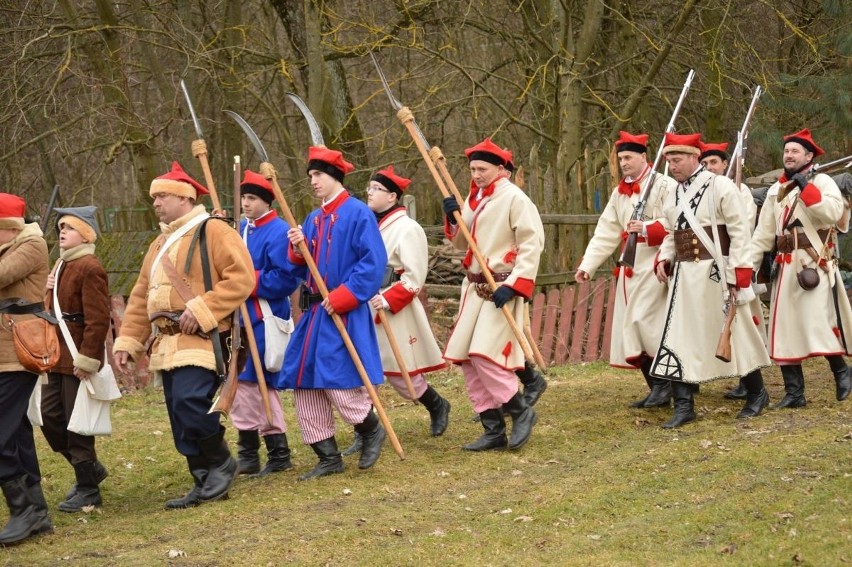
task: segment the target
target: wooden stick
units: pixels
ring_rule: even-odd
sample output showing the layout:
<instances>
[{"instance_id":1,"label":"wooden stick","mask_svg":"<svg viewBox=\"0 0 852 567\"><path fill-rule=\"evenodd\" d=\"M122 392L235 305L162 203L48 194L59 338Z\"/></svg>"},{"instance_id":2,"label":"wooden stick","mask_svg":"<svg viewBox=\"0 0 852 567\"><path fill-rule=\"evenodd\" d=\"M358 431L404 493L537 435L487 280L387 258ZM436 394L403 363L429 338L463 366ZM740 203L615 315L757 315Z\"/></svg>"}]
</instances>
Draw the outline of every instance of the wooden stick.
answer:
<instances>
[{"instance_id":1,"label":"wooden stick","mask_svg":"<svg viewBox=\"0 0 852 567\"><path fill-rule=\"evenodd\" d=\"M376 311L386 334L394 356L406 385L408 392L415 403L417 400L416 392L409 374L405 365L405 362L399 348L398 344L390 326L387 316L383 309L377 309Z\"/></svg>"},{"instance_id":2,"label":"wooden stick","mask_svg":"<svg viewBox=\"0 0 852 567\"><path fill-rule=\"evenodd\" d=\"M533 350L536 362L543 373L547 373L547 365L533 336L531 328L529 305L530 304L525 302L524 307L525 312L524 325L524 332Z\"/></svg>"},{"instance_id":3,"label":"wooden stick","mask_svg":"<svg viewBox=\"0 0 852 567\"><path fill-rule=\"evenodd\" d=\"M268 390L262 366L261 366L254 334L245 304L240 305L240 313L245 325L247 339L254 364L258 387L269 426L273 427L273 419ZM207 158L206 144L205 140L197 139L192 144L192 150L195 157L200 161L210 195L214 210L221 211L221 205ZM236 187L239 188L239 158L235 156L234 174ZM234 222L238 228L238 216L237 202L234 201ZM239 329L232 329L232 332L239 332ZM236 364L236 359L231 363Z\"/></svg>"},{"instance_id":4,"label":"wooden stick","mask_svg":"<svg viewBox=\"0 0 852 567\"><path fill-rule=\"evenodd\" d=\"M402 107L396 115L409 132L434 178L443 197L447 198L451 195L428 152L416 132L413 115L407 107ZM495 291L498 286L491 273L472 235L463 220L460 211L454 211L454 218L470 249L482 269L482 273L491 290ZM503 305L501 309L513 334L523 350L525 358L531 363L535 363L533 352L507 305ZM456 188L454 198L461 201Z\"/></svg>"},{"instance_id":5,"label":"wooden stick","mask_svg":"<svg viewBox=\"0 0 852 567\"><path fill-rule=\"evenodd\" d=\"M405 458L403 449L387 416L360 358L339 314L333 312L331 317L345 345L383 425L394 449L401 459ZM277 175L273 165L268 162L261 162L260 167L260 173L270 180L277 201L288 224L294 228L299 226L290 209L277 181ZM329 292L305 241L299 243L298 248L321 294L324 299L328 297Z\"/></svg>"}]
</instances>

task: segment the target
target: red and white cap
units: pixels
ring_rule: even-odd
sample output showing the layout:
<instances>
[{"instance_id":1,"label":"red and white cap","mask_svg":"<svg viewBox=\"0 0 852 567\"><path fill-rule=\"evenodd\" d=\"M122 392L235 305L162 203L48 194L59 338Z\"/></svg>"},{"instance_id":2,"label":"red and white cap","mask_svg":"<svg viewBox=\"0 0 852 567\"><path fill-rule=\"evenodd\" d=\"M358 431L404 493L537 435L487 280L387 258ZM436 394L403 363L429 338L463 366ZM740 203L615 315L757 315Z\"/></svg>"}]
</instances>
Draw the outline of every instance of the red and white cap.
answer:
<instances>
[{"instance_id":1,"label":"red and white cap","mask_svg":"<svg viewBox=\"0 0 852 567\"><path fill-rule=\"evenodd\" d=\"M26 203L24 199L16 195L5 193L0 193L0 229L23 229L25 224L24 218L26 207Z\"/></svg>"},{"instance_id":2,"label":"red and white cap","mask_svg":"<svg viewBox=\"0 0 852 567\"><path fill-rule=\"evenodd\" d=\"M665 136L663 154L675 153L679 153L699 155L701 153L700 146L701 133L685 134L666 133Z\"/></svg>"},{"instance_id":3,"label":"red and white cap","mask_svg":"<svg viewBox=\"0 0 852 567\"><path fill-rule=\"evenodd\" d=\"M152 181L149 193L151 197L160 193L168 193L183 197L187 197L196 200L202 195L209 194L209 191L202 185L189 176L183 169L177 161L172 162L172 169L167 173L156 178Z\"/></svg>"}]
</instances>

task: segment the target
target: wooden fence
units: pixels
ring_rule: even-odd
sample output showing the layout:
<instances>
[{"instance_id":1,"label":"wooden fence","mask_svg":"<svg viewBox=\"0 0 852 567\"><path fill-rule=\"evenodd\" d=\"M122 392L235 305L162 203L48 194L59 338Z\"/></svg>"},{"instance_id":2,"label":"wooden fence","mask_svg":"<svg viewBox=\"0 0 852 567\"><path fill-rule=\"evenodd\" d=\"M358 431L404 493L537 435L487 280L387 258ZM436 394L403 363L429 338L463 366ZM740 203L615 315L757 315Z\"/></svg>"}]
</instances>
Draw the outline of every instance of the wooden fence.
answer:
<instances>
[{"instance_id":1,"label":"wooden fence","mask_svg":"<svg viewBox=\"0 0 852 567\"><path fill-rule=\"evenodd\" d=\"M614 280L609 277L556 288L536 294L531 302L530 315L531 333L548 365L560 365L608 359L611 336L612 316L614 300ZM111 297L112 328L107 338L107 349L109 359L112 364L112 344L120 328L125 306L125 298L119 294ZM151 380L146 356L136 364L135 372L129 376L119 376L120 383L127 389L145 388ZM298 290L292 297L294 320L298 320L301 314L298 308ZM429 300L425 292L420 299L429 307Z\"/></svg>"}]
</instances>

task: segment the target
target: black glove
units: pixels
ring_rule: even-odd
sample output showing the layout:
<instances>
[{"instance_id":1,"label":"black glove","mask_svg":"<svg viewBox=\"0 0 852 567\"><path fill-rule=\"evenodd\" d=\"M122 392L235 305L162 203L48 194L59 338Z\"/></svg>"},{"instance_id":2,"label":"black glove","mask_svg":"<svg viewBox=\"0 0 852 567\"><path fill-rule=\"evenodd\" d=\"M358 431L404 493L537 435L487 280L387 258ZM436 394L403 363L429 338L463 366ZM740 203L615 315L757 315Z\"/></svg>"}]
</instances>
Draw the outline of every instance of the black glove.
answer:
<instances>
[{"instance_id":1,"label":"black glove","mask_svg":"<svg viewBox=\"0 0 852 567\"><path fill-rule=\"evenodd\" d=\"M510 300L517 295L516 291L512 288L503 284L495 290L492 295L492 299L496 307L500 309Z\"/></svg>"},{"instance_id":2,"label":"black glove","mask_svg":"<svg viewBox=\"0 0 852 567\"><path fill-rule=\"evenodd\" d=\"M454 211L461 211L460 205L454 196L450 196L443 199L442 206L445 214L449 223L453 225L457 223L454 215Z\"/></svg>"},{"instance_id":3,"label":"black glove","mask_svg":"<svg viewBox=\"0 0 852 567\"><path fill-rule=\"evenodd\" d=\"M798 187L802 190L808 185L809 181L805 176L800 173L797 173L793 175L792 179Z\"/></svg>"}]
</instances>

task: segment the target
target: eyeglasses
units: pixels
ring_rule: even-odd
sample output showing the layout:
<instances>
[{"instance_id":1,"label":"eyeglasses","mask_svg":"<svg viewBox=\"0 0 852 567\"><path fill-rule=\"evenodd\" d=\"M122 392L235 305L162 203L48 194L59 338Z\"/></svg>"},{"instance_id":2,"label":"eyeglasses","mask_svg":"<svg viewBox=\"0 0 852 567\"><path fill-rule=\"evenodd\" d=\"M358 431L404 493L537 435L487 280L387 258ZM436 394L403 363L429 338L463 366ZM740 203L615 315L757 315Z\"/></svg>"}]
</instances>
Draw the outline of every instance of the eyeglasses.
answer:
<instances>
[{"instance_id":1,"label":"eyeglasses","mask_svg":"<svg viewBox=\"0 0 852 567\"><path fill-rule=\"evenodd\" d=\"M387 193L391 193L391 191L390 191L385 188L378 185L370 185L366 190L368 194L371 193L378 191Z\"/></svg>"}]
</instances>

